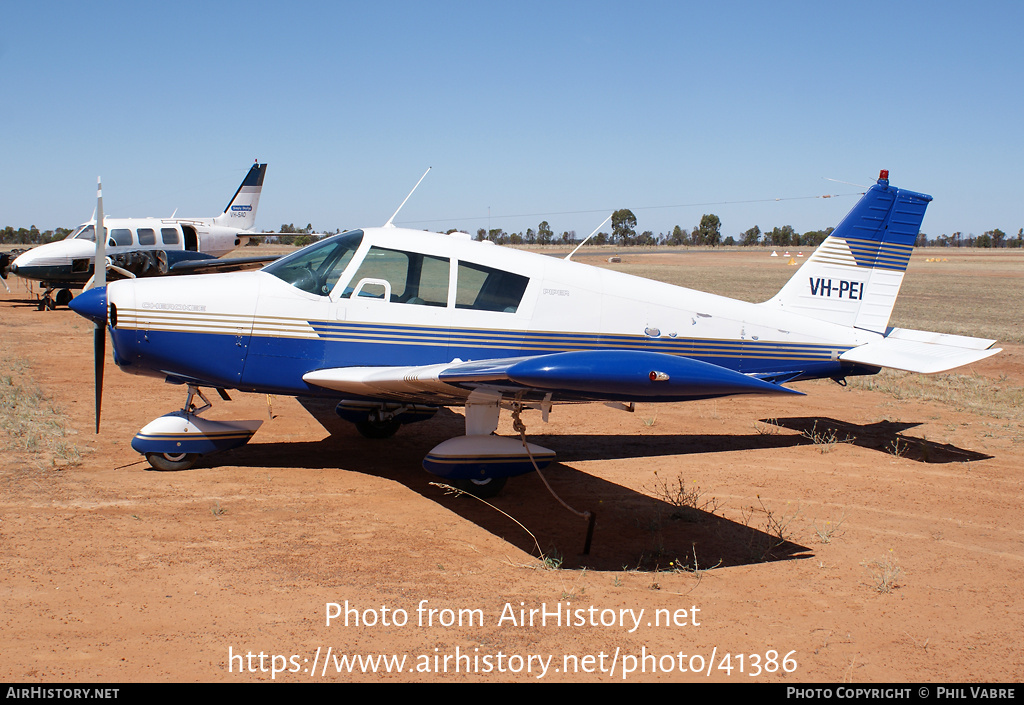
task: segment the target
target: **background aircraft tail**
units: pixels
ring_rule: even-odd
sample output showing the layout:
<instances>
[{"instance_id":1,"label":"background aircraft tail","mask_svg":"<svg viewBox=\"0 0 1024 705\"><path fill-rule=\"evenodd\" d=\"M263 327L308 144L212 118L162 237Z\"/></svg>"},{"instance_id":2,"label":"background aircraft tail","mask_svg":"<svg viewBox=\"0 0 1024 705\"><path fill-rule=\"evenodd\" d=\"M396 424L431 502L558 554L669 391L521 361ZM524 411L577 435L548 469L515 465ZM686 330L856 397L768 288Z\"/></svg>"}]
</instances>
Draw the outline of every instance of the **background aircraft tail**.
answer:
<instances>
[{"instance_id":1,"label":"background aircraft tail","mask_svg":"<svg viewBox=\"0 0 1024 705\"><path fill-rule=\"evenodd\" d=\"M888 171L882 171L876 184L871 187L849 213L772 300L764 305L776 305L784 310L843 325L884 333L931 196L889 186Z\"/></svg>"},{"instance_id":2,"label":"background aircraft tail","mask_svg":"<svg viewBox=\"0 0 1024 705\"><path fill-rule=\"evenodd\" d=\"M251 229L255 223L256 213L267 165L256 162L251 168L221 216L214 217L213 224L236 228Z\"/></svg>"}]
</instances>

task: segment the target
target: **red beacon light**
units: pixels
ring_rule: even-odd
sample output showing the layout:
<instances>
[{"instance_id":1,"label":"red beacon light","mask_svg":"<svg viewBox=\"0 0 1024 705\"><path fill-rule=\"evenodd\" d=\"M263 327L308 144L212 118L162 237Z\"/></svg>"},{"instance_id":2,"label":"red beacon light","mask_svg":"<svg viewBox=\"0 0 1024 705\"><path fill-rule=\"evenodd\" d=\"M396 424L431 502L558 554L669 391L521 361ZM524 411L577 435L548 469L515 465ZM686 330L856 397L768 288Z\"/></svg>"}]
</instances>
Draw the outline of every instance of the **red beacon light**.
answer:
<instances>
[{"instance_id":1,"label":"red beacon light","mask_svg":"<svg viewBox=\"0 0 1024 705\"><path fill-rule=\"evenodd\" d=\"M882 180L888 180L889 178L889 170L885 169L881 170L880 169L879 179Z\"/></svg>"}]
</instances>

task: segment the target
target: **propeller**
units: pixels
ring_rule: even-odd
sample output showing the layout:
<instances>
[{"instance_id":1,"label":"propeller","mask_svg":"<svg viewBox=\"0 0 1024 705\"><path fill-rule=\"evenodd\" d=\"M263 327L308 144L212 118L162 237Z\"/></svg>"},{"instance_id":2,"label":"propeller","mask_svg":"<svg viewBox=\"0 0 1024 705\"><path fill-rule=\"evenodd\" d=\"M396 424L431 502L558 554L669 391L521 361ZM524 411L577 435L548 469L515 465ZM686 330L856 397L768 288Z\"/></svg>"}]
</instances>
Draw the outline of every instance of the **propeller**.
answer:
<instances>
[{"instance_id":1,"label":"propeller","mask_svg":"<svg viewBox=\"0 0 1024 705\"><path fill-rule=\"evenodd\" d=\"M103 379L105 356L106 327L108 315L108 309L105 296L106 278L106 257L105 253L106 233L104 226L102 191L101 179L97 177L97 186L96 249L94 263L94 286L96 290L103 292L103 312L102 321L96 319L94 333L94 373L95 395L95 413L96 433L99 433L100 423Z\"/></svg>"},{"instance_id":2,"label":"propeller","mask_svg":"<svg viewBox=\"0 0 1024 705\"><path fill-rule=\"evenodd\" d=\"M106 329L109 322L109 310L106 288L108 267L127 277L135 277L133 273L108 263L105 250L108 235L104 226L102 187L99 177L97 183L97 198L94 273L83 292L71 300L69 308L94 322L94 364L96 433L99 433L101 413L102 392L105 357Z\"/></svg>"}]
</instances>

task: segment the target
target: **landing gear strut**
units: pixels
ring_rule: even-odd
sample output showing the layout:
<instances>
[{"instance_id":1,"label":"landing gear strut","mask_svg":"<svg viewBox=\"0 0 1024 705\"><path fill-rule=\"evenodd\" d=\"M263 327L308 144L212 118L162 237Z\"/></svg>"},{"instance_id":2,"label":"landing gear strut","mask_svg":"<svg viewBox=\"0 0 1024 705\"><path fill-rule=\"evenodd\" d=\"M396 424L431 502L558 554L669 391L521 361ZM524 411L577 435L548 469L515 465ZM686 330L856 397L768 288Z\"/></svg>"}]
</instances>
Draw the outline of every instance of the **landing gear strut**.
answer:
<instances>
[{"instance_id":1,"label":"landing gear strut","mask_svg":"<svg viewBox=\"0 0 1024 705\"><path fill-rule=\"evenodd\" d=\"M184 470L193 466L198 459L204 455L242 446L247 443L262 424L262 420L230 421L219 421L206 419L199 415L213 406L198 387L189 385L185 404L182 409L154 420L137 433L132 442L133 449L145 455L151 466L157 470L168 471ZM226 392L218 390L223 398L228 399ZM196 397L204 403L199 406Z\"/></svg>"},{"instance_id":2,"label":"landing gear strut","mask_svg":"<svg viewBox=\"0 0 1024 705\"><path fill-rule=\"evenodd\" d=\"M449 439L433 448L422 461L424 469L445 479L459 489L479 497L486 498L496 496L503 488L508 478L545 468L555 457L554 451L514 438L494 436L502 404L502 392L481 387L472 392L466 402L466 435ZM550 409L550 401L546 400L541 406L545 413ZM518 400L511 405L515 409L521 409L524 405Z\"/></svg>"},{"instance_id":3,"label":"landing gear strut","mask_svg":"<svg viewBox=\"0 0 1024 705\"><path fill-rule=\"evenodd\" d=\"M66 306L72 299L73 295L70 289L64 288L58 290L54 296L54 288L47 288L41 296L38 302L38 310L53 310L59 306Z\"/></svg>"},{"instance_id":4,"label":"landing gear strut","mask_svg":"<svg viewBox=\"0 0 1024 705\"><path fill-rule=\"evenodd\" d=\"M354 424L361 435L371 439L384 439L392 437L402 425L430 419L436 414L438 407L430 405L369 402L350 400L342 400L335 409L339 417Z\"/></svg>"}]
</instances>

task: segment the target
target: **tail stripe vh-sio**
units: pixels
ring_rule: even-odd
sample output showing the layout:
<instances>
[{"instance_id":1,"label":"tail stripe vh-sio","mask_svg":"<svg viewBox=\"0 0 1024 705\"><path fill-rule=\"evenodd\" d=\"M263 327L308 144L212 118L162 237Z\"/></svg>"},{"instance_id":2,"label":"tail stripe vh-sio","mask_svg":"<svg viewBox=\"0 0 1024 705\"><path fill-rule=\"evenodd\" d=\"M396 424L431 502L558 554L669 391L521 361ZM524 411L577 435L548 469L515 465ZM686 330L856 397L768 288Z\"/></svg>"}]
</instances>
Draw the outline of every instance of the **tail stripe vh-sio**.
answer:
<instances>
[{"instance_id":1,"label":"tail stripe vh-sio","mask_svg":"<svg viewBox=\"0 0 1024 705\"><path fill-rule=\"evenodd\" d=\"M246 176L222 214L213 219L214 224L245 229L251 228L255 223L256 213L266 171L267 164L256 163L250 169Z\"/></svg>"},{"instance_id":2,"label":"tail stripe vh-sio","mask_svg":"<svg viewBox=\"0 0 1024 705\"><path fill-rule=\"evenodd\" d=\"M883 172L877 183L868 190L858 203L771 302L782 309L842 325L884 334L931 196L889 186L887 173Z\"/></svg>"}]
</instances>

